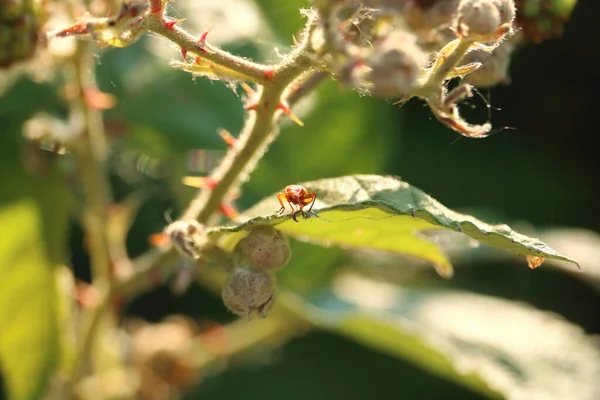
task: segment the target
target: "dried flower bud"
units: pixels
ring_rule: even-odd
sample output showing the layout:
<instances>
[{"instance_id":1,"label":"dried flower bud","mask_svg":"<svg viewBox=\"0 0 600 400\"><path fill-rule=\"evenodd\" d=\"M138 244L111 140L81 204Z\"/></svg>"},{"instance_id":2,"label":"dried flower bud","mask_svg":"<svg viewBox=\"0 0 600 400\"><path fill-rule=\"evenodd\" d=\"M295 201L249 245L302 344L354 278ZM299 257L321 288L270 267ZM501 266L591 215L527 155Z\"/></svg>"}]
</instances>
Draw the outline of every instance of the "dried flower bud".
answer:
<instances>
[{"instance_id":1,"label":"dried flower bud","mask_svg":"<svg viewBox=\"0 0 600 400\"><path fill-rule=\"evenodd\" d=\"M417 37L407 31L397 30L385 38L383 42L376 46L375 50L370 56L366 63L370 70L366 77L367 80L371 82L373 94L383 97L398 97L407 93L414 87L421 72L426 67L428 60L428 56L417 44Z\"/></svg>"},{"instance_id":2,"label":"dried flower bud","mask_svg":"<svg viewBox=\"0 0 600 400\"><path fill-rule=\"evenodd\" d=\"M461 0L458 7L458 30L467 36L472 35L481 36L485 37L494 35L502 25L512 21L515 15L515 8L513 0Z\"/></svg>"},{"instance_id":3,"label":"dried flower bud","mask_svg":"<svg viewBox=\"0 0 600 400\"><path fill-rule=\"evenodd\" d=\"M260 317L266 318L268 310L274 305L276 288L274 278L265 272L255 271L242 268L236 268L231 273L222 293L223 300L227 308L236 315L252 319L253 312L256 311Z\"/></svg>"},{"instance_id":4,"label":"dried flower bud","mask_svg":"<svg viewBox=\"0 0 600 400\"><path fill-rule=\"evenodd\" d=\"M254 270L261 271L274 270L282 267L286 265L290 258L290 249L288 240L280 231L270 226L258 226L253 228L247 236L238 242L235 249L235 264L239 266L246 266Z\"/></svg>"},{"instance_id":5,"label":"dried flower bud","mask_svg":"<svg viewBox=\"0 0 600 400\"><path fill-rule=\"evenodd\" d=\"M207 240L204 228L196 220L185 221L176 221L166 227L164 233L169 239L172 245L183 255L195 259L200 258L200 253Z\"/></svg>"}]
</instances>

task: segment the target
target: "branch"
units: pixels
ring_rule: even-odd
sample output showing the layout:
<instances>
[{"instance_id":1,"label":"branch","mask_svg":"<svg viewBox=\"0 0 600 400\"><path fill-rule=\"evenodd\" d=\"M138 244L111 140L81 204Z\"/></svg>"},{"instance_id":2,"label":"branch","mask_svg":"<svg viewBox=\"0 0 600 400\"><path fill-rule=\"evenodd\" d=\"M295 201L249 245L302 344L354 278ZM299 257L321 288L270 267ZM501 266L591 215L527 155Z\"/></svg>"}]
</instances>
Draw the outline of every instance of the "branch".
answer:
<instances>
[{"instance_id":1,"label":"branch","mask_svg":"<svg viewBox=\"0 0 600 400\"><path fill-rule=\"evenodd\" d=\"M147 30L154 32L166 38L179 46L184 53L193 53L220 66L225 67L236 72L240 75L240 79L261 84L265 84L269 81L273 71L273 67L266 65L255 63L246 59L231 54L219 48L208 43L204 34L199 38L195 37L176 25L171 26L168 20L158 13L150 13L145 21L144 25Z\"/></svg>"},{"instance_id":2,"label":"branch","mask_svg":"<svg viewBox=\"0 0 600 400\"><path fill-rule=\"evenodd\" d=\"M206 223L214 212L218 210L223 200L230 191L245 182L270 144L277 137L276 121L282 111L283 98L290 85L310 69L313 61L307 56L310 52L310 37L315 27L315 15L310 14L300 42L284 59L281 63L272 67L271 80L264 84L258 98L254 99L256 107L252 108L236 144L228 153L210 178L217 185L213 188L200 190L183 214L181 220L196 220L201 223ZM117 289L125 300L158 284L171 269L180 256L174 249L166 250L154 249L134 261L135 273L120 283Z\"/></svg>"}]
</instances>

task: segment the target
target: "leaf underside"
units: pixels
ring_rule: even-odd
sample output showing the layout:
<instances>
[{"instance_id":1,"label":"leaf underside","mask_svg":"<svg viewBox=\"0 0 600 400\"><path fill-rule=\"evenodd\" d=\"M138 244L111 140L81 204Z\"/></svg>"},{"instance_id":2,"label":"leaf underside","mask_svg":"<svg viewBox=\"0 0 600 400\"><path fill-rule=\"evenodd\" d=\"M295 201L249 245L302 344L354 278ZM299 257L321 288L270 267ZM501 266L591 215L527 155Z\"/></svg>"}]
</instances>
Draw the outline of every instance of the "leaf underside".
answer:
<instances>
[{"instance_id":1,"label":"leaf underside","mask_svg":"<svg viewBox=\"0 0 600 400\"><path fill-rule=\"evenodd\" d=\"M553 314L539 310L527 304L459 290L419 287L401 287L364 278L355 274L343 274L334 280L330 289L313 293L294 303L303 315L317 325L346 336L390 354L412 361L426 370L457 382L491 398L529 399L533 398L554 399L573 398L595 400L600 394L597 377L600 372L600 346L579 327Z\"/></svg>"}]
</instances>

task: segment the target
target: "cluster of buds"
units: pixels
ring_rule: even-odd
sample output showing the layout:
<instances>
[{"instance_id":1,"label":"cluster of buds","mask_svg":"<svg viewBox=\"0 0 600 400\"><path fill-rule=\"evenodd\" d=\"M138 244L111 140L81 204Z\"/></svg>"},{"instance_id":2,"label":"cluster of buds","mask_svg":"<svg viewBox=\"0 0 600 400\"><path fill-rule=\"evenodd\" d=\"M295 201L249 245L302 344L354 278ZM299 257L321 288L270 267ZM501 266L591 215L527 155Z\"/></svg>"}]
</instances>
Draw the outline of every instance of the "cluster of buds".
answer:
<instances>
[{"instance_id":1,"label":"cluster of buds","mask_svg":"<svg viewBox=\"0 0 600 400\"><path fill-rule=\"evenodd\" d=\"M485 88L508 80L507 73L511 54L514 47L510 40L514 32L514 23L516 12L514 0L428 0L396 1L390 0L332 1L316 2L321 19L318 36L313 42L313 48L322 60L339 80L361 92L384 98L394 98L405 101L413 97L421 98L427 102L436 118L457 132L470 137L485 137L491 129L490 124L472 125L463 120L458 111L458 103L473 95L472 85ZM447 89L448 80L464 77L467 82L452 90Z\"/></svg>"},{"instance_id":2,"label":"cluster of buds","mask_svg":"<svg viewBox=\"0 0 600 400\"><path fill-rule=\"evenodd\" d=\"M281 232L270 226L255 226L246 237L239 241L234 250L234 267L230 274L222 295L225 304L230 311L241 317L252 319L254 314L264 318L275 302L276 288L275 278L273 272L285 266L289 261L291 255L288 240Z\"/></svg>"}]
</instances>

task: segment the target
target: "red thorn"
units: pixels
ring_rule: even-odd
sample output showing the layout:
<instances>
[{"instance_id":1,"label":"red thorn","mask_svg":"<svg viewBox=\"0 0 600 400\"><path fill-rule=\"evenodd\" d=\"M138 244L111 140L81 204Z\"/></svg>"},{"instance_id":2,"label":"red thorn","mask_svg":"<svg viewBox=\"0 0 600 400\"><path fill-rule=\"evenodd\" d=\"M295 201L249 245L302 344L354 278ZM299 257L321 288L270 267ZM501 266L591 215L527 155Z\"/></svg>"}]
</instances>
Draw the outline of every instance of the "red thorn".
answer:
<instances>
[{"instance_id":1,"label":"red thorn","mask_svg":"<svg viewBox=\"0 0 600 400\"><path fill-rule=\"evenodd\" d=\"M206 43L207 36L214 27L215 26L211 26L210 28L203 33L202 34L199 41L200 41L201 44L205 45Z\"/></svg>"},{"instance_id":2,"label":"red thorn","mask_svg":"<svg viewBox=\"0 0 600 400\"><path fill-rule=\"evenodd\" d=\"M219 208L220 212L228 218L232 220L234 220L239 216L239 212L231 205L222 203Z\"/></svg>"},{"instance_id":3,"label":"red thorn","mask_svg":"<svg viewBox=\"0 0 600 400\"><path fill-rule=\"evenodd\" d=\"M163 21L162 19L162 24L168 29L173 30L175 26L176 25L181 22L185 20L183 19L164 19Z\"/></svg>"},{"instance_id":4,"label":"red thorn","mask_svg":"<svg viewBox=\"0 0 600 400\"><path fill-rule=\"evenodd\" d=\"M294 122L298 125L302 127L304 126L304 123L293 113L289 107L281 102L280 102L277 107L279 109L290 118Z\"/></svg>"},{"instance_id":5,"label":"red thorn","mask_svg":"<svg viewBox=\"0 0 600 400\"><path fill-rule=\"evenodd\" d=\"M115 312L115 313L119 314L123 309L125 307L126 301L124 297L120 295L116 295L113 300L112 303L112 307Z\"/></svg>"},{"instance_id":6,"label":"red thorn","mask_svg":"<svg viewBox=\"0 0 600 400\"><path fill-rule=\"evenodd\" d=\"M82 308L86 308L91 309L95 308L99 305L101 301L99 292L97 291L95 287L82 281L78 281L75 286L75 295L77 302Z\"/></svg>"},{"instance_id":7,"label":"red thorn","mask_svg":"<svg viewBox=\"0 0 600 400\"><path fill-rule=\"evenodd\" d=\"M218 133L227 145L228 147L233 148L237 142L237 140L231 133L224 129L219 129Z\"/></svg>"},{"instance_id":8,"label":"red thorn","mask_svg":"<svg viewBox=\"0 0 600 400\"><path fill-rule=\"evenodd\" d=\"M186 49L182 47L181 50L182 57L184 62L188 61L187 60L187 49Z\"/></svg>"},{"instance_id":9,"label":"red thorn","mask_svg":"<svg viewBox=\"0 0 600 400\"><path fill-rule=\"evenodd\" d=\"M269 104L270 104L269 101L265 100L263 103L263 106L265 109L268 108Z\"/></svg>"},{"instance_id":10,"label":"red thorn","mask_svg":"<svg viewBox=\"0 0 600 400\"><path fill-rule=\"evenodd\" d=\"M98 110L105 110L113 108L117 103L116 97L111 94L104 93L94 87L84 89L84 96L85 102L88 108Z\"/></svg>"},{"instance_id":11,"label":"red thorn","mask_svg":"<svg viewBox=\"0 0 600 400\"><path fill-rule=\"evenodd\" d=\"M265 71L265 77L267 81L271 81L275 75L275 70L273 69L267 69L269 70Z\"/></svg>"},{"instance_id":12,"label":"red thorn","mask_svg":"<svg viewBox=\"0 0 600 400\"><path fill-rule=\"evenodd\" d=\"M251 104L247 106L245 106L245 110L250 111L250 110L254 110L258 109L259 105L259 103L257 102L252 104Z\"/></svg>"},{"instance_id":13,"label":"red thorn","mask_svg":"<svg viewBox=\"0 0 600 400\"><path fill-rule=\"evenodd\" d=\"M244 82L241 82L240 85L245 92L250 97L254 96L256 93L254 90L254 89Z\"/></svg>"},{"instance_id":14,"label":"red thorn","mask_svg":"<svg viewBox=\"0 0 600 400\"><path fill-rule=\"evenodd\" d=\"M206 188L210 190L214 190L218 185L218 181L211 177L206 177L205 184L206 182Z\"/></svg>"},{"instance_id":15,"label":"red thorn","mask_svg":"<svg viewBox=\"0 0 600 400\"><path fill-rule=\"evenodd\" d=\"M68 36L74 34L86 34L90 32L86 23L78 23L69 27L56 32L51 34L50 36L57 37L63 37Z\"/></svg>"}]
</instances>

